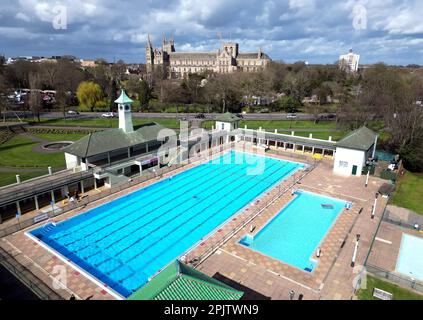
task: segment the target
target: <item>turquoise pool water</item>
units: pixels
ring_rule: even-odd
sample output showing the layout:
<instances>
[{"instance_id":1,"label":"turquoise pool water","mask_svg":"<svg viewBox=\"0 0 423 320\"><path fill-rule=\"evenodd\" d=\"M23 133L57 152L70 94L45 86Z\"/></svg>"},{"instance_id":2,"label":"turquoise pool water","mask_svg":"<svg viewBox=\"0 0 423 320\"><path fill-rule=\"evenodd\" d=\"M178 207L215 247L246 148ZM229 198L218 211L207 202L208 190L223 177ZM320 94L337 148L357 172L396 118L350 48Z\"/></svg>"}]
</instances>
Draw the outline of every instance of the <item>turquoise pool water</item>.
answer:
<instances>
[{"instance_id":1,"label":"turquoise pool water","mask_svg":"<svg viewBox=\"0 0 423 320\"><path fill-rule=\"evenodd\" d=\"M324 237L344 207L349 203L344 201L307 192L297 189L295 198L254 236L247 235L239 241L241 244L274 258L306 271L310 272L314 269L316 262L313 258L320 242Z\"/></svg>"},{"instance_id":2,"label":"turquoise pool water","mask_svg":"<svg viewBox=\"0 0 423 320\"><path fill-rule=\"evenodd\" d=\"M219 158L200 165L103 205L53 226L49 225L34 230L30 233L79 266L126 298L146 283L151 276L183 253L265 191L303 166L298 163L283 161L272 158L237 152L229 152Z\"/></svg>"},{"instance_id":3,"label":"turquoise pool water","mask_svg":"<svg viewBox=\"0 0 423 320\"><path fill-rule=\"evenodd\" d=\"M407 234L404 233L402 237L401 246L396 268L397 272L404 274L417 280L423 281L423 238L418 237Z\"/></svg>"}]
</instances>

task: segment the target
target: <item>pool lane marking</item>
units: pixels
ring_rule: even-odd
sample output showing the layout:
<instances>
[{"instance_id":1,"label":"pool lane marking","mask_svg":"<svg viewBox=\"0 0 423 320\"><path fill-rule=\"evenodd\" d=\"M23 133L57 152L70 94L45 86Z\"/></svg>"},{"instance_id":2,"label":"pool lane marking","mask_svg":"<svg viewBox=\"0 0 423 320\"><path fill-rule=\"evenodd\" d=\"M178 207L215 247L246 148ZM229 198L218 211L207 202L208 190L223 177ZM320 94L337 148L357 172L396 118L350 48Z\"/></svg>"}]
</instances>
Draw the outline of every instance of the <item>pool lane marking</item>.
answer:
<instances>
[{"instance_id":1,"label":"pool lane marking","mask_svg":"<svg viewBox=\"0 0 423 320\"><path fill-rule=\"evenodd\" d=\"M379 241L383 243L385 243L390 245L393 243L391 241L387 240L377 237L375 237L375 240Z\"/></svg>"},{"instance_id":2,"label":"pool lane marking","mask_svg":"<svg viewBox=\"0 0 423 320\"><path fill-rule=\"evenodd\" d=\"M254 263L233 253L229 252L224 249L219 249L223 252L247 263L264 269L266 271L274 275L284 279L315 293L319 293L317 291L311 288L292 279L283 275L279 274L276 272L272 270L266 268L260 265Z\"/></svg>"}]
</instances>

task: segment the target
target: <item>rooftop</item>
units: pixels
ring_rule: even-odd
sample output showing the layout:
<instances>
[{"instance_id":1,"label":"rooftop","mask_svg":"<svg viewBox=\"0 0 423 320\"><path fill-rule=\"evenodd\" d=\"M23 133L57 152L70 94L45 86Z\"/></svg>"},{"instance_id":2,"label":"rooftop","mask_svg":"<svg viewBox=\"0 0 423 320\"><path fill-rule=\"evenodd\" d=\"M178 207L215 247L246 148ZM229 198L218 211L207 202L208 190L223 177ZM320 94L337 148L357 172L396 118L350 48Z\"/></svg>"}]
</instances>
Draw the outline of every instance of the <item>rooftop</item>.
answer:
<instances>
[{"instance_id":1,"label":"rooftop","mask_svg":"<svg viewBox=\"0 0 423 320\"><path fill-rule=\"evenodd\" d=\"M177 260L170 264L149 282L129 297L128 300L238 300L243 296L243 292L238 291L219 281L206 275L201 272L181 263Z\"/></svg>"},{"instance_id":2,"label":"rooftop","mask_svg":"<svg viewBox=\"0 0 423 320\"><path fill-rule=\"evenodd\" d=\"M134 132L126 133L120 128L109 129L91 133L65 148L63 152L84 158L120 149L126 148L148 142L157 140L158 134L161 130L166 129L165 127L154 122L142 126Z\"/></svg>"},{"instance_id":3,"label":"rooftop","mask_svg":"<svg viewBox=\"0 0 423 320\"><path fill-rule=\"evenodd\" d=\"M223 114L219 114L215 119L216 121L227 122L232 122L239 121L240 119L239 117L229 112L227 112Z\"/></svg>"},{"instance_id":4,"label":"rooftop","mask_svg":"<svg viewBox=\"0 0 423 320\"><path fill-rule=\"evenodd\" d=\"M373 145L377 136L377 134L367 127L364 126L360 128L353 131L348 134L342 139L336 143L337 147L353 149L365 151L369 150Z\"/></svg>"},{"instance_id":5,"label":"rooftop","mask_svg":"<svg viewBox=\"0 0 423 320\"><path fill-rule=\"evenodd\" d=\"M124 90L122 88L120 96L113 102L120 104L129 104L133 103L133 100L129 98Z\"/></svg>"}]
</instances>

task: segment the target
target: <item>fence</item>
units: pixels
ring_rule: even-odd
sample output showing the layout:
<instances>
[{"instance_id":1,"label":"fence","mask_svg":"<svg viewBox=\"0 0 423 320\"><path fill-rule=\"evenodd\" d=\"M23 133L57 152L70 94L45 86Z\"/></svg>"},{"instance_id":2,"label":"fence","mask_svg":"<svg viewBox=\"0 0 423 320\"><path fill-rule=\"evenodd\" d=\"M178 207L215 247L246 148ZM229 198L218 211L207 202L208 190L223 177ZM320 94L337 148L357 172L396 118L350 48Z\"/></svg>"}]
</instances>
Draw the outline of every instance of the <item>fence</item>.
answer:
<instances>
[{"instance_id":1,"label":"fence","mask_svg":"<svg viewBox=\"0 0 423 320\"><path fill-rule=\"evenodd\" d=\"M10 254L0 247L0 263L16 277L22 282L41 299L46 300L63 300L63 298L49 287L40 279L35 275L27 268L21 264Z\"/></svg>"},{"instance_id":2,"label":"fence","mask_svg":"<svg viewBox=\"0 0 423 320\"><path fill-rule=\"evenodd\" d=\"M103 191L97 194L84 196L78 203L69 203L61 207L57 210L53 210L48 213L48 218L52 218L78 208L83 208L89 204L125 190L145 182L149 180L157 178L163 175L174 171L186 166L203 160L208 156L210 157L218 153L231 149L234 144L228 144L215 147L207 150L206 154L203 153L192 161L186 161L186 163L180 164L175 164L170 167L166 166L156 171L155 173L151 172L145 173L141 176L129 179L127 182ZM33 220L36 218L29 218L7 227L0 229L0 238L1 238L27 228L39 222L40 221Z\"/></svg>"},{"instance_id":3,"label":"fence","mask_svg":"<svg viewBox=\"0 0 423 320\"><path fill-rule=\"evenodd\" d=\"M372 265L366 265L366 271L372 275L373 275L379 278L385 279L389 281L399 285L403 287L411 288L412 289L420 292L423 293L423 283L413 279L398 275L388 271Z\"/></svg>"}]
</instances>

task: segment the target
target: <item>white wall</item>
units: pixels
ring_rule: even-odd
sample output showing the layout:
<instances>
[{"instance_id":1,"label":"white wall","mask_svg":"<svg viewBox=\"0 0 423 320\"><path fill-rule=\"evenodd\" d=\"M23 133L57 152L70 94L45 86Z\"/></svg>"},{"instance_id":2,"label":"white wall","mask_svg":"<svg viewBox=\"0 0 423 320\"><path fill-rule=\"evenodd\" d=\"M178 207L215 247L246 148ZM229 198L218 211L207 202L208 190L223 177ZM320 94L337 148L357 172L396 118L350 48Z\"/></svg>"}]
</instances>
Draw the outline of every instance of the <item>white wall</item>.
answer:
<instances>
[{"instance_id":1,"label":"white wall","mask_svg":"<svg viewBox=\"0 0 423 320\"><path fill-rule=\"evenodd\" d=\"M352 175L352 169L354 165L357 166L357 176L360 176L362 169L365 164L366 158L366 152L357 150L343 148L337 147L334 160L334 170L333 168L334 173L339 175L348 176Z\"/></svg>"},{"instance_id":2,"label":"white wall","mask_svg":"<svg viewBox=\"0 0 423 320\"><path fill-rule=\"evenodd\" d=\"M216 121L216 130L232 131L233 129L233 123L225 122Z\"/></svg>"},{"instance_id":3,"label":"white wall","mask_svg":"<svg viewBox=\"0 0 423 320\"><path fill-rule=\"evenodd\" d=\"M66 153L65 152L65 157L66 165L67 169L71 169L79 166L80 164L80 160L77 156Z\"/></svg>"}]
</instances>

